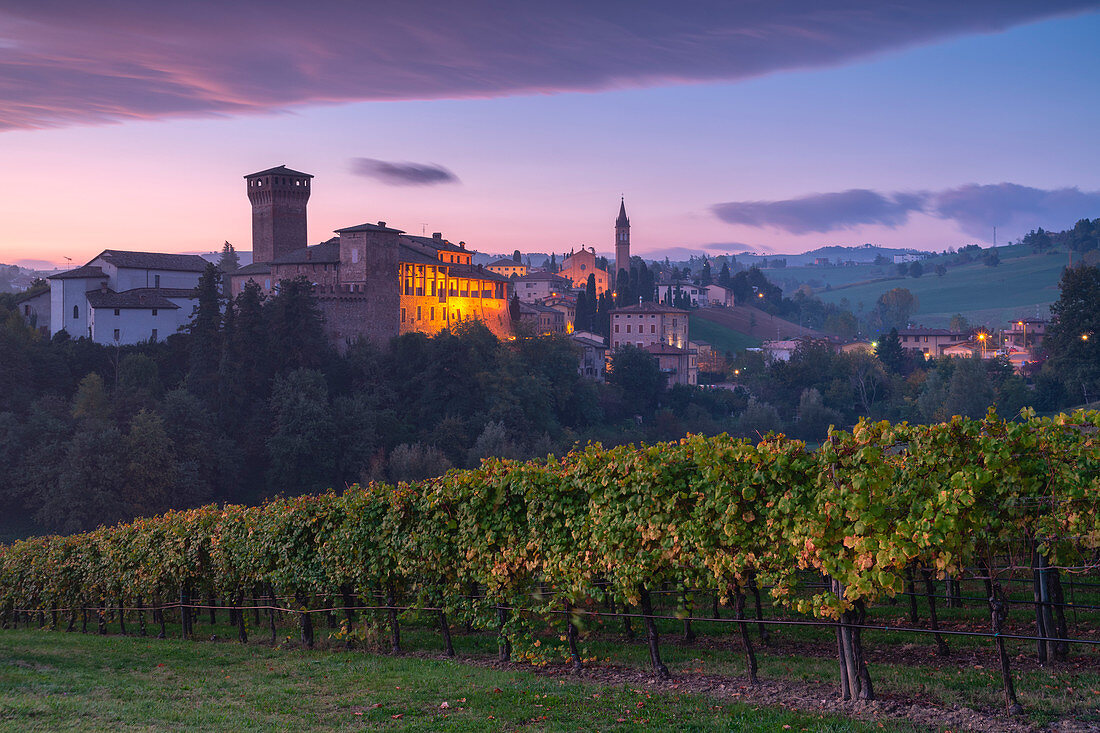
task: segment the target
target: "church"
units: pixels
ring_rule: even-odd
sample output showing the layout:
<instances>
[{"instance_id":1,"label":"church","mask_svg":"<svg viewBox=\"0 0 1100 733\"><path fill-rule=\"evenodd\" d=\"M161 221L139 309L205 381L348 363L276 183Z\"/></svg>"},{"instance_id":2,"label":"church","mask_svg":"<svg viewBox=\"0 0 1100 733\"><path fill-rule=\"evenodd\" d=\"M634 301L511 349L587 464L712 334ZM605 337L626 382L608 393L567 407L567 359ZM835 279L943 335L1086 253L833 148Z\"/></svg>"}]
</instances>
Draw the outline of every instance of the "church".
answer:
<instances>
[{"instance_id":1,"label":"church","mask_svg":"<svg viewBox=\"0 0 1100 733\"><path fill-rule=\"evenodd\" d=\"M335 230L335 238L307 247L306 211L314 176L280 166L245 176L246 190L252 209L253 263L230 274L231 291L234 296L251 280L270 293L280 280L304 276L314 284L314 293L324 317L326 334L339 349L363 337L383 347L394 336L412 331L433 334L464 321L479 319L499 338L512 333L508 302L508 278L475 264L463 241L455 245L436 232L431 237L413 236L382 221L360 224Z\"/></svg>"}]
</instances>

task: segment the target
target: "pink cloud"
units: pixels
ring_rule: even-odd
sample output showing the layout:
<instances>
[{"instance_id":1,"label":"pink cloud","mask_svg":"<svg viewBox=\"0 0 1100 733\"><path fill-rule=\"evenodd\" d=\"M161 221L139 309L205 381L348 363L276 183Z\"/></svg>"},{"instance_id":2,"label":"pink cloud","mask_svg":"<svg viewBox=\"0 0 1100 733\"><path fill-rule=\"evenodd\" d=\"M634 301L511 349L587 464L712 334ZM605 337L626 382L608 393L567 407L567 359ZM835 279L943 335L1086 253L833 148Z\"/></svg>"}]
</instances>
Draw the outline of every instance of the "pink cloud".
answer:
<instances>
[{"instance_id":1,"label":"pink cloud","mask_svg":"<svg viewBox=\"0 0 1100 733\"><path fill-rule=\"evenodd\" d=\"M577 0L543 3L496 0L406 0L400 3L296 2L263 1L160 3L132 0L92 3L74 0L37 0L0 9L0 130L178 116L230 115L278 110L300 105L375 100L455 98L602 89L685 82L741 79L780 70L837 64L871 54L966 33L995 31L1048 16L1096 6L1092 0L1048 0L1042 4L1021 0L919 0L886 4L872 0L842 0L824 5L814 0L779 3L737 3L709 0L676 6L659 0L593 2Z\"/></svg>"}]
</instances>

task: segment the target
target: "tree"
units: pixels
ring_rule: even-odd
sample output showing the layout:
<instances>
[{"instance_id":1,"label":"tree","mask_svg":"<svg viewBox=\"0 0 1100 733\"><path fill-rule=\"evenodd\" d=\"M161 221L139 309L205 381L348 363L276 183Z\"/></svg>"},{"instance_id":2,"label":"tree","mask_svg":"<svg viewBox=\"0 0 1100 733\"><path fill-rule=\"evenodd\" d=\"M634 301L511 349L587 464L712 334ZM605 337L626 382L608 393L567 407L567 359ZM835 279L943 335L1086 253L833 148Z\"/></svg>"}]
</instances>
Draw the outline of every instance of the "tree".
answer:
<instances>
[{"instance_id":1,"label":"tree","mask_svg":"<svg viewBox=\"0 0 1100 733\"><path fill-rule=\"evenodd\" d=\"M974 418L979 418L985 415L989 406L995 403L995 396L986 369L980 358L958 359L951 378L944 407L947 416L959 415Z\"/></svg>"},{"instance_id":2,"label":"tree","mask_svg":"<svg viewBox=\"0 0 1100 733\"><path fill-rule=\"evenodd\" d=\"M274 379L270 404L273 430L267 441L269 460L268 482L270 487L280 491L299 493L322 490L333 486L336 468L336 444L335 425L328 401L328 389L323 376L318 370L297 369Z\"/></svg>"},{"instance_id":3,"label":"tree","mask_svg":"<svg viewBox=\"0 0 1100 733\"><path fill-rule=\"evenodd\" d=\"M509 302L509 315L512 322L514 324L518 323L521 318L521 311L520 302L518 298L518 294L513 294Z\"/></svg>"},{"instance_id":4,"label":"tree","mask_svg":"<svg viewBox=\"0 0 1100 733\"><path fill-rule=\"evenodd\" d=\"M1050 234L1041 228L1033 230L1023 237L1022 244L1031 247L1034 251L1041 252L1051 247L1053 243Z\"/></svg>"},{"instance_id":5,"label":"tree","mask_svg":"<svg viewBox=\"0 0 1100 733\"><path fill-rule=\"evenodd\" d=\"M875 351L875 355L887 370L896 374L901 374L906 366L907 358L905 351L902 346L897 328L891 328L888 334L881 338Z\"/></svg>"},{"instance_id":6,"label":"tree","mask_svg":"<svg viewBox=\"0 0 1100 733\"><path fill-rule=\"evenodd\" d=\"M942 264L937 264L935 267L935 273L937 277L941 277L947 274L947 267Z\"/></svg>"},{"instance_id":7,"label":"tree","mask_svg":"<svg viewBox=\"0 0 1100 733\"><path fill-rule=\"evenodd\" d=\"M230 297L231 292L230 279L231 274L240 268L240 262L239 257L233 245L226 241L223 246L222 252L217 265L218 269L223 273L222 292L224 297Z\"/></svg>"},{"instance_id":8,"label":"tree","mask_svg":"<svg viewBox=\"0 0 1100 733\"><path fill-rule=\"evenodd\" d=\"M922 276L924 269L922 264L918 261L911 264L909 268L909 275L914 278L918 278Z\"/></svg>"},{"instance_id":9,"label":"tree","mask_svg":"<svg viewBox=\"0 0 1100 733\"><path fill-rule=\"evenodd\" d=\"M513 253L512 258L513 262L517 263L521 263L521 252L517 249Z\"/></svg>"},{"instance_id":10,"label":"tree","mask_svg":"<svg viewBox=\"0 0 1100 733\"><path fill-rule=\"evenodd\" d=\"M719 274L717 284L723 287L729 288L731 284L731 276L729 264L724 262Z\"/></svg>"},{"instance_id":11,"label":"tree","mask_svg":"<svg viewBox=\"0 0 1100 733\"><path fill-rule=\"evenodd\" d=\"M302 275L293 279L280 281L275 295L269 299L264 309L267 319L271 359L275 373L301 368L310 369L321 367L331 348L323 332L322 315L313 292L312 283Z\"/></svg>"},{"instance_id":12,"label":"tree","mask_svg":"<svg viewBox=\"0 0 1100 733\"><path fill-rule=\"evenodd\" d=\"M826 435L830 426L839 423L841 418L839 412L827 407L824 403L820 392L815 388L809 388L802 391L799 402L797 431L800 437L810 441L823 439Z\"/></svg>"},{"instance_id":13,"label":"tree","mask_svg":"<svg viewBox=\"0 0 1100 733\"><path fill-rule=\"evenodd\" d=\"M956 313L950 319L949 327L951 331L959 333L968 333L971 328L967 318L960 314Z\"/></svg>"},{"instance_id":14,"label":"tree","mask_svg":"<svg viewBox=\"0 0 1100 733\"><path fill-rule=\"evenodd\" d=\"M904 288L894 288L881 295L876 302L875 313L881 323L883 329L897 328L906 326L912 313L916 311L919 306L919 301L910 291Z\"/></svg>"},{"instance_id":15,"label":"tree","mask_svg":"<svg viewBox=\"0 0 1100 733\"><path fill-rule=\"evenodd\" d=\"M713 282L711 267L709 260L705 259L702 268L699 284L704 287L711 285Z\"/></svg>"},{"instance_id":16,"label":"tree","mask_svg":"<svg viewBox=\"0 0 1100 733\"><path fill-rule=\"evenodd\" d=\"M173 507L176 489L178 484L177 463L173 445L166 432L163 419L153 413L141 409L130 422L130 429L125 441L129 458L122 481L121 498L125 505L126 513L131 516L151 516ZM182 507L186 504L174 504Z\"/></svg>"},{"instance_id":17,"label":"tree","mask_svg":"<svg viewBox=\"0 0 1100 733\"><path fill-rule=\"evenodd\" d=\"M1080 265L1064 270L1060 283L1060 298L1051 306L1052 322L1044 338L1044 347L1050 352L1050 358L1044 368L1062 382L1067 394L1079 396L1088 403L1100 397L1100 267Z\"/></svg>"},{"instance_id":18,"label":"tree","mask_svg":"<svg viewBox=\"0 0 1100 733\"><path fill-rule=\"evenodd\" d=\"M748 404L738 421L738 431L741 435L755 439L763 436L771 432L777 432L783 430L783 423L779 416L778 412L772 405L758 401L751 397Z\"/></svg>"},{"instance_id":19,"label":"tree","mask_svg":"<svg viewBox=\"0 0 1100 733\"><path fill-rule=\"evenodd\" d=\"M222 314L220 304L220 291L221 275L214 263L208 263L203 274L199 279L195 294L197 299L187 330L190 336L189 370L187 376L187 388L203 399L214 400L217 395L218 368L222 353L221 334Z\"/></svg>"},{"instance_id":20,"label":"tree","mask_svg":"<svg viewBox=\"0 0 1100 733\"><path fill-rule=\"evenodd\" d=\"M904 277L904 276L908 275L910 266L908 262L901 262L896 265L897 274Z\"/></svg>"},{"instance_id":21,"label":"tree","mask_svg":"<svg viewBox=\"0 0 1100 733\"><path fill-rule=\"evenodd\" d=\"M628 407L638 413L648 413L656 406L660 393L665 388L665 377L660 371L656 358L641 348L631 345L619 346L612 356L608 381L622 390L624 400Z\"/></svg>"},{"instance_id":22,"label":"tree","mask_svg":"<svg viewBox=\"0 0 1100 733\"><path fill-rule=\"evenodd\" d=\"M996 248L990 248L983 257L983 262L986 266L995 267L1000 264L1000 259L999 254Z\"/></svg>"}]
</instances>

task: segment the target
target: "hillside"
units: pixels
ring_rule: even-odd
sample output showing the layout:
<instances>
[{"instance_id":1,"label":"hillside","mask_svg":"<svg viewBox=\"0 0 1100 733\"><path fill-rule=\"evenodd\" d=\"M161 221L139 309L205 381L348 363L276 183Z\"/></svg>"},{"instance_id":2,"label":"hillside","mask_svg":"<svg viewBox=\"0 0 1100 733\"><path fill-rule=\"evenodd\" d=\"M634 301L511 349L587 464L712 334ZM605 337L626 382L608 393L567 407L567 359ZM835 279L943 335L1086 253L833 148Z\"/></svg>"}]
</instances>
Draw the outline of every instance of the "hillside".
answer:
<instances>
[{"instance_id":1,"label":"hillside","mask_svg":"<svg viewBox=\"0 0 1100 733\"><path fill-rule=\"evenodd\" d=\"M784 339L802 336L823 337L823 333L799 325L768 314L756 308L744 306L701 308L692 312L689 321L692 337L702 339L721 351L738 351L750 346L756 346L763 340ZM722 335L723 330L730 335L726 337L731 346L717 339L713 334ZM712 334L709 339L706 334Z\"/></svg>"},{"instance_id":2,"label":"hillside","mask_svg":"<svg viewBox=\"0 0 1100 733\"><path fill-rule=\"evenodd\" d=\"M1018 317L1045 317L1049 312L1049 307L1058 297L1058 284L1062 271L1068 260L1064 252L1033 254L1030 248L1018 245L997 249L1001 264L992 268L979 262L949 267L945 275L937 276L933 271L936 265L949 260L951 256L933 257L923 262L925 273L921 278L893 276L844 285L833 285L828 289L815 289L815 294L824 301L848 307L858 315L870 310L880 295L893 288L906 288L919 298L919 309L912 316L913 321L929 327L946 326L953 314L960 313L973 323L997 326ZM830 268L836 270L863 268Z\"/></svg>"}]
</instances>

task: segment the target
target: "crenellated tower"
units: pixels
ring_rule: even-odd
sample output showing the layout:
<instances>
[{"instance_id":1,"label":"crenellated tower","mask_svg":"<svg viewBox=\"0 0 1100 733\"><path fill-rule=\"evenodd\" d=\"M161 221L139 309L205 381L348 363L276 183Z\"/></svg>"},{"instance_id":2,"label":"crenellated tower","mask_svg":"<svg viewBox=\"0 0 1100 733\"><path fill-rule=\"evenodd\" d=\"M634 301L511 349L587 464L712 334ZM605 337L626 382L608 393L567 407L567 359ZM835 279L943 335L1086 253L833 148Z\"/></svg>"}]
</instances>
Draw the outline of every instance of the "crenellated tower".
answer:
<instances>
[{"instance_id":1,"label":"crenellated tower","mask_svg":"<svg viewBox=\"0 0 1100 733\"><path fill-rule=\"evenodd\" d=\"M280 166L245 176L248 197L252 205L253 233L252 255L254 263L270 263L280 256L307 246L307 224L306 209L311 190L312 175L292 170L284 166Z\"/></svg>"}]
</instances>

